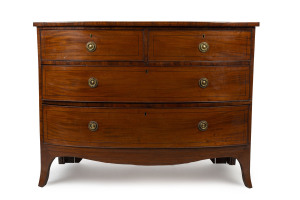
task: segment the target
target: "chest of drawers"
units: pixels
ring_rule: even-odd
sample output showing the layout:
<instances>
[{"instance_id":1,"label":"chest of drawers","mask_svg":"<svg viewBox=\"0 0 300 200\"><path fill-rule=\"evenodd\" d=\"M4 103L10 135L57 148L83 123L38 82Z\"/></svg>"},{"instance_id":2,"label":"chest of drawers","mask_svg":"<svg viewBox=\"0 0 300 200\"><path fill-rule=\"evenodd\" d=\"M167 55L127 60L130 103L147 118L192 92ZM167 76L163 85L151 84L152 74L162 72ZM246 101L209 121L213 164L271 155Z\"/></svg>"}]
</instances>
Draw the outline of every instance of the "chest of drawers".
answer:
<instances>
[{"instance_id":1,"label":"chest of drawers","mask_svg":"<svg viewBox=\"0 0 300 200\"><path fill-rule=\"evenodd\" d=\"M168 165L186 163L210 158L215 163L227 163L233 166L237 158L241 166L243 181L248 188L252 187L250 177L251 118L253 71L255 27L260 23L160 22L74 22L54 23L38 22L33 25L37 27L39 63L41 171L39 186L46 186L52 161L58 156L60 164L72 162L78 163L82 158L111 163L143 165Z\"/></svg>"}]
</instances>

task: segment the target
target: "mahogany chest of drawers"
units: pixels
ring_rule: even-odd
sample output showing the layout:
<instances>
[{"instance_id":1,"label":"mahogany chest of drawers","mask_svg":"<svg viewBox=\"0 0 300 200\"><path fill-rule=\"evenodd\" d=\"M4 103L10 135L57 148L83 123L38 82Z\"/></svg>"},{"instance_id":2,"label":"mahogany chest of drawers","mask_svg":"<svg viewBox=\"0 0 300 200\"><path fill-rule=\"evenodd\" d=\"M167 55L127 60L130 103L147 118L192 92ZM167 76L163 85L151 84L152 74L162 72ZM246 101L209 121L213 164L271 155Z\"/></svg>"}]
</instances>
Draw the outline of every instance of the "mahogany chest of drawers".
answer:
<instances>
[{"instance_id":1,"label":"mahogany chest of drawers","mask_svg":"<svg viewBox=\"0 0 300 200\"><path fill-rule=\"evenodd\" d=\"M236 158L241 166L243 181L248 188L252 187L250 177L251 117L253 74L255 28L260 23L158 22L80 22L50 23L38 22L33 25L37 27L39 63L40 117L41 170L39 186L44 186L47 182L52 161L58 156L60 163L78 163L82 158L111 163L143 165L166 165L186 163L210 158L214 163L227 163L234 166Z\"/></svg>"}]
</instances>

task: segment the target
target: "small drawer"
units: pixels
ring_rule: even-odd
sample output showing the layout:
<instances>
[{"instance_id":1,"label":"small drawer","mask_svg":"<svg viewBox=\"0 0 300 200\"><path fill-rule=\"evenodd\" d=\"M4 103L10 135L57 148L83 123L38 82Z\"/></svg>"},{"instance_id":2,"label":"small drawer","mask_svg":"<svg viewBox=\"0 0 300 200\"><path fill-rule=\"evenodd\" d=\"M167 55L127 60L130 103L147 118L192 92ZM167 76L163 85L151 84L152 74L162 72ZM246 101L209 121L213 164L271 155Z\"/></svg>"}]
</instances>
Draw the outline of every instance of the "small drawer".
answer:
<instances>
[{"instance_id":1,"label":"small drawer","mask_svg":"<svg viewBox=\"0 0 300 200\"><path fill-rule=\"evenodd\" d=\"M217 107L189 108L168 108L164 109L152 108L104 108L44 106L43 117L44 143L59 145L90 147L136 148L175 148L198 147L223 146L242 145L248 144L248 131L247 127L249 106Z\"/></svg>"},{"instance_id":2,"label":"small drawer","mask_svg":"<svg viewBox=\"0 0 300 200\"><path fill-rule=\"evenodd\" d=\"M197 102L220 101L249 100L249 67L187 67L90 67L75 67L53 66L43 66L43 100L50 100L77 101L83 101L120 102Z\"/></svg>"},{"instance_id":3,"label":"small drawer","mask_svg":"<svg viewBox=\"0 0 300 200\"><path fill-rule=\"evenodd\" d=\"M78 61L144 61L143 36L143 31L137 30L62 30L41 30L41 56L42 60Z\"/></svg>"},{"instance_id":4,"label":"small drawer","mask_svg":"<svg viewBox=\"0 0 300 200\"><path fill-rule=\"evenodd\" d=\"M251 33L250 31L234 30L214 30L180 31L176 30L172 31L158 30L150 31L149 36L149 61L227 61L246 60L250 60L250 49Z\"/></svg>"}]
</instances>

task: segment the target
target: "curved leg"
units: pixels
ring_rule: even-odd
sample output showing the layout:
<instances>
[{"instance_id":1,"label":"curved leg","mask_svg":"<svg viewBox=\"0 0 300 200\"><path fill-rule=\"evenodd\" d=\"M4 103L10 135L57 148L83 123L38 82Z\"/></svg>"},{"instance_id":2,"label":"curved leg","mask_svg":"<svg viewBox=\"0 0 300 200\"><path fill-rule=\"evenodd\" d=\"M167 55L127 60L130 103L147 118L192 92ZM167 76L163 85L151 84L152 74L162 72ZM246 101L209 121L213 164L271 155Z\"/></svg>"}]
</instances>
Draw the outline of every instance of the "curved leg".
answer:
<instances>
[{"instance_id":1,"label":"curved leg","mask_svg":"<svg viewBox=\"0 0 300 200\"><path fill-rule=\"evenodd\" d=\"M249 188L252 188L252 186L250 174L250 148L243 153L238 156L238 158L237 158L240 164L241 168L243 181L245 186Z\"/></svg>"},{"instance_id":2,"label":"curved leg","mask_svg":"<svg viewBox=\"0 0 300 200\"><path fill-rule=\"evenodd\" d=\"M52 163L55 158L56 157L51 156L46 150L42 148L41 153L41 169L39 183L38 185L41 187L44 187L47 183L49 175L50 167Z\"/></svg>"}]
</instances>

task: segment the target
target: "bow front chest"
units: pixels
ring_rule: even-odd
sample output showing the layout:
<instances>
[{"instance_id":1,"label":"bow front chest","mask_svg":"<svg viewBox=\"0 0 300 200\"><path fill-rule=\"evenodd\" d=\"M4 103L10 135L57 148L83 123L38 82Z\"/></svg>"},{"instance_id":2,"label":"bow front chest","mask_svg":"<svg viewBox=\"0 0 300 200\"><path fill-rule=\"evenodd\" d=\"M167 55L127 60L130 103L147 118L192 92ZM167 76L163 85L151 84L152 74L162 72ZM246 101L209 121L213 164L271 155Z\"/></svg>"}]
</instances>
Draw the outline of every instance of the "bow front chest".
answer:
<instances>
[{"instance_id":1,"label":"bow front chest","mask_svg":"<svg viewBox=\"0 0 300 200\"><path fill-rule=\"evenodd\" d=\"M213 163L227 163L233 166L237 158L241 166L243 181L248 188L252 187L250 177L251 116L253 73L255 27L260 23L161 22L74 22L54 23L38 22L34 24L37 28L39 63L41 171L39 186L43 186L47 183L51 162L58 156L60 164L80 162L82 158L111 163L143 165L168 165L186 163L210 158Z\"/></svg>"}]
</instances>

